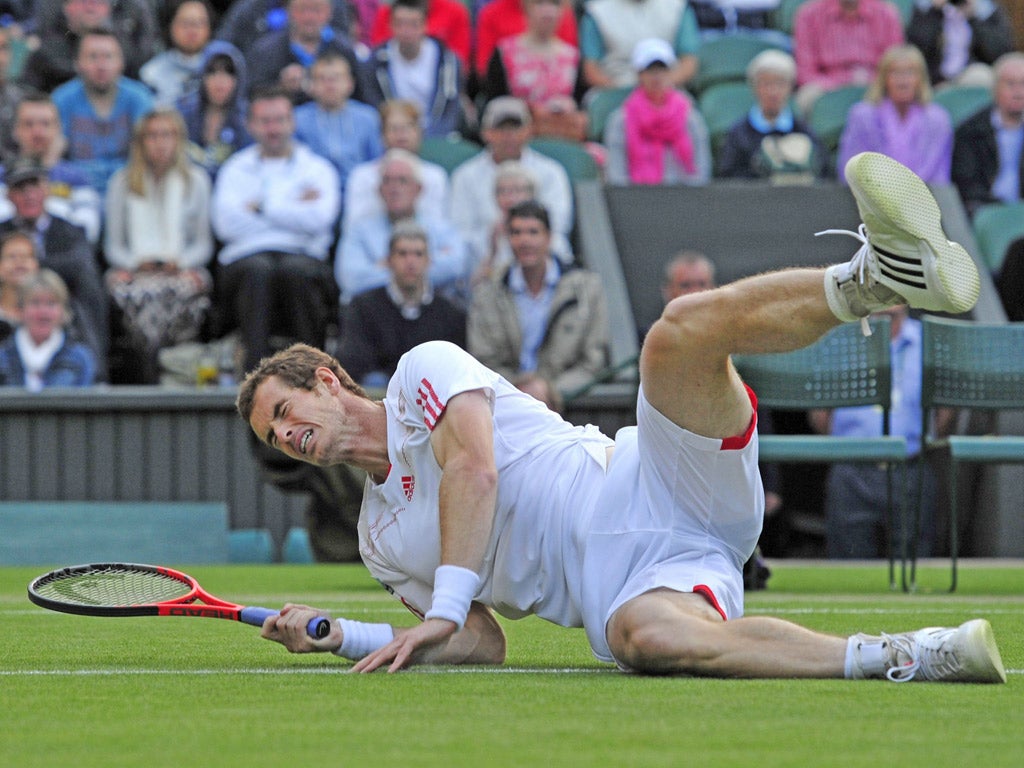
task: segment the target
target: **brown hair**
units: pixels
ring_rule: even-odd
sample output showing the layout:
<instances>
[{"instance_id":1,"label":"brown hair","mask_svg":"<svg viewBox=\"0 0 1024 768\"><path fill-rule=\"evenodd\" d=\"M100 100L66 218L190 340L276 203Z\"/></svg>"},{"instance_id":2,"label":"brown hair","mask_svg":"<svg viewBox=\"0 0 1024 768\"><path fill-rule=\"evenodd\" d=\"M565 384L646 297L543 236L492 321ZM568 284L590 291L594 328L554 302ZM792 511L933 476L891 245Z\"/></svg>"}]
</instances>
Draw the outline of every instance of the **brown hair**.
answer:
<instances>
[{"instance_id":1,"label":"brown hair","mask_svg":"<svg viewBox=\"0 0 1024 768\"><path fill-rule=\"evenodd\" d=\"M158 119L165 119L171 122L177 134L177 143L174 162L170 172L182 175L186 190L190 186L192 179L190 171L191 163L187 154L187 130L181 115L175 108L156 108L141 117L134 126L126 170L128 191L140 197L146 195L145 180L147 165L144 155L144 146L145 133L152 122Z\"/></svg>"},{"instance_id":2,"label":"brown hair","mask_svg":"<svg viewBox=\"0 0 1024 768\"><path fill-rule=\"evenodd\" d=\"M317 384L316 369L323 367L332 371L339 380L343 388L361 397L369 399L366 393L352 378L334 357L309 345L297 343L260 361L256 368L247 374L240 387L236 402L236 408L247 424L251 418L256 390L260 385L271 377L275 377L288 387L313 391Z\"/></svg>"}]
</instances>

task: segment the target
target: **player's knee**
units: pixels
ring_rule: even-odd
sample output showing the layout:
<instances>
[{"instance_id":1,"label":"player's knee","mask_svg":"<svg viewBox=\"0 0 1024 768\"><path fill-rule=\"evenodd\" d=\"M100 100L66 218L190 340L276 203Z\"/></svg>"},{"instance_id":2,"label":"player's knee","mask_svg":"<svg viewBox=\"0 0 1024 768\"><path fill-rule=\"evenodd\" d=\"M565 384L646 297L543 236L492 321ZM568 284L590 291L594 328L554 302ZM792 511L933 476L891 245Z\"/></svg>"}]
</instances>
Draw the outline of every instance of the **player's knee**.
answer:
<instances>
[{"instance_id":1,"label":"player's knee","mask_svg":"<svg viewBox=\"0 0 1024 768\"><path fill-rule=\"evenodd\" d=\"M609 633L609 644L615 658L623 665L634 671L649 674L695 674L701 672L711 650L702 645L697 638L703 633L687 631L686 622L659 621L640 623L622 622L618 624L615 631Z\"/></svg>"}]
</instances>

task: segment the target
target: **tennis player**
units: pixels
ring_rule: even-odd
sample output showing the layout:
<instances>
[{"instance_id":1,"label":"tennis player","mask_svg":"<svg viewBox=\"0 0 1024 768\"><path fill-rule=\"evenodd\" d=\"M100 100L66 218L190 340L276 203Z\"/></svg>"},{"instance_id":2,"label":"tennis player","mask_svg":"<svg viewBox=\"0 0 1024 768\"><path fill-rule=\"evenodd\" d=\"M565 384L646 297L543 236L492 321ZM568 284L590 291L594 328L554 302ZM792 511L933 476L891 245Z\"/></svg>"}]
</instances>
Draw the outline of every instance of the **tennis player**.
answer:
<instances>
[{"instance_id":1,"label":"tennis player","mask_svg":"<svg viewBox=\"0 0 1024 768\"><path fill-rule=\"evenodd\" d=\"M756 544L761 527L764 497L757 465L756 400L730 363L729 354L789 351L807 345L841 322L852 322L897 302L932 311L965 312L974 305L980 288L977 272L965 250L942 234L938 207L924 183L904 166L877 153L855 156L845 169L864 223L856 237L864 243L851 262L823 269L795 269L770 273L673 300L650 330L641 355L637 426L619 431L614 441L592 427L573 427L456 347L439 341L418 346L403 357L382 401L370 401L332 357L300 344L263 361L241 386L237 407L260 438L291 457L320 465L348 462L368 472L359 524L361 557L373 575L424 620L409 629L339 618L325 640L309 639L305 625L319 610L292 604L264 623L262 634L294 652L331 651L357 662L352 670L366 673L385 665L392 672L413 663L502 663L506 640L491 611L512 619L532 614L564 626L583 626L596 657L636 672L738 677L795 677L1005 682L1005 674L989 623L979 618L954 628L931 628L896 635L832 637L768 616L743 617L742 566Z\"/></svg>"}]
</instances>

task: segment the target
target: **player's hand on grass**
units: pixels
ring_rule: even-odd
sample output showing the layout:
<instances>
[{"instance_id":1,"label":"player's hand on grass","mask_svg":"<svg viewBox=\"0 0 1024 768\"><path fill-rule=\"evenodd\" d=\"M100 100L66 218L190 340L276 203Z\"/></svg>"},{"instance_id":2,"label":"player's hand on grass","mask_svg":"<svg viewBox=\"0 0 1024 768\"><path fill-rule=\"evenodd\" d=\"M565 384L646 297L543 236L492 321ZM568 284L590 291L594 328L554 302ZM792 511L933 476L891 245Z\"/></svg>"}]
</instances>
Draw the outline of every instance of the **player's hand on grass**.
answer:
<instances>
[{"instance_id":1,"label":"player's hand on grass","mask_svg":"<svg viewBox=\"0 0 1024 768\"><path fill-rule=\"evenodd\" d=\"M261 637L281 643L292 653L324 652L337 650L342 645L343 635L341 629L328 612L298 604L286 604L278 615L268 617L262 626ZM328 618L331 623L331 631L326 637L319 639L310 638L307 629L308 622L318 617Z\"/></svg>"},{"instance_id":2,"label":"player's hand on grass","mask_svg":"<svg viewBox=\"0 0 1024 768\"><path fill-rule=\"evenodd\" d=\"M392 672L398 671L409 663L414 653L446 642L456 631L457 627L455 623L444 619L433 618L427 619L417 626L397 632L393 641L362 659L352 667L351 672L371 672L389 663L387 671Z\"/></svg>"}]
</instances>

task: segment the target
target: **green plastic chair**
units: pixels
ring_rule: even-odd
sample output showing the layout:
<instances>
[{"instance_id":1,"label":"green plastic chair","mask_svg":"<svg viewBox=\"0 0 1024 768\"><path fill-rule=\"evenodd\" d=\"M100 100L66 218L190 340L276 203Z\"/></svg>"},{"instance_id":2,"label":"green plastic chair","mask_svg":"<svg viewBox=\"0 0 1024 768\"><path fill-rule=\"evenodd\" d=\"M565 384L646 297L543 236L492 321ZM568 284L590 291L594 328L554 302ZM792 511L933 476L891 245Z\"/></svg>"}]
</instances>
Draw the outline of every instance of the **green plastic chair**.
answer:
<instances>
[{"instance_id":1,"label":"green plastic chair","mask_svg":"<svg viewBox=\"0 0 1024 768\"><path fill-rule=\"evenodd\" d=\"M789 35L793 35L793 29L794 19L798 8L809 0L782 0L773 12L773 27L776 29Z\"/></svg>"},{"instance_id":2,"label":"green plastic chair","mask_svg":"<svg viewBox=\"0 0 1024 768\"><path fill-rule=\"evenodd\" d=\"M632 90L630 86L615 88L593 90L586 105L586 109L588 116L588 139L598 142L602 141L606 123L611 114L619 108Z\"/></svg>"},{"instance_id":3,"label":"green plastic chair","mask_svg":"<svg viewBox=\"0 0 1024 768\"><path fill-rule=\"evenodd\" d=\"M993 99L991 89L983 86L953 86L935 91L933 98L936 103L944 107L949 114L954 130L969 118L992 104Z\"/></svg>"},{"instance_id":4,"label":"green plastic chair","mask_svg":"<svg viewBox=\"0 0 1024 768\"><path fill-rule=\"evenodd\" d=\"M596 162L592 155L578 142L549 138L538 138L530 141L529 146L533 149L559 162L565 169L572 183L583 180L596 180L601 176Z\"/></svg>"},{"instance_id":5,"label":"green plastic chair","mask_svg":"<svg viewBox=\"0 0 1024 768\"><path fill-rule=\"evenodd\" d=\"M724 82L713 86L702 92L697 100L697 105L707 125L713 153L717 153L726 135L735 123L744 117L755 102L752 92L746 82Z\"/></svg>"},{"instance_id":6,"label":"green plastic chair","mask_svg":"<svg viewBox=\"0 0 1024 768\"><path fill-rule=\"evenodd\" d=\"M1024 410L1024 323L980 323L925 315L923 322L922 435L927 436L933 410L938 407L964 408L987 411ZM950 459L949 483L950 517L951 592L956 590L958 545L957 518L957 476L960 463L1000 464L1007 463L1024 463L1024 435L953 435L943 440L925 440L925 449L948 448ZM911 587L916 585L916 551L911 550ZM914 528L920 525L920 500Z\"/></svg>"},{"instance_id":7,"label":"green plastic chair","mask_svg":"<svg viewBox=\"0 0 1024 768\"><path fill-rule=\"evenodd\" d=\"M884 317L871 320L872 335L865 337L858 323L841 325L807 348L785 353L734 356L733 361L741 376L757 395L759 405L775 410L804 411L814 409L869 405L882 407L884 435L872 438L841 437L826 435L763 435L759 437L760 460L767 462L816 463L856 462L886 464L889 496L887 519L890 531L895 524L894 501L896 491L906 501L905 485L906 439L889 434L891 397L890 320ZM905 513L902 517L901 583L906 591L906 547L907 517ZM890 588L895 588L895 554L886 536Z\"/></svg>"},{"instance_id":8,"label":"green plastic chair","mask_svg":"<svg viewBox=\"0 0 1024 768\"><path fill-rule=\"evenodd\" d=\"M425 138L422 143L419 154L422 159L442 166L450 174L459 165L477 154L482 150L481 146L469 140L457 136L444 138L434 137Z\"/></svg>"},{"instance_id":9,"label":"green plastic chair","mask_svg":"<svg viewBox=\"0 0 1024 768\"><path fill-rule=\"evenodd\" d=\"M724 82L745 82L747 65L757 54L769 49L779 49L778 45L759 37L738 32L703 41L698 51L699 68L693 82L694 93L699 94L712 86Z\"/></svg>"},{"instance_id":10,"label":"green plastic chair","mask_svg":"<svg viewBox=\"0 0 1024 768\"><path fill-rule=\"evenodd\" d=\"M995 203L981 206L975 213L972 225L974 234L984 260L993 274L997 274L1001 269L1008 247L1016 240L1024 237L1024 200L1012 203Z\"/></svg>"}]
</instances>

